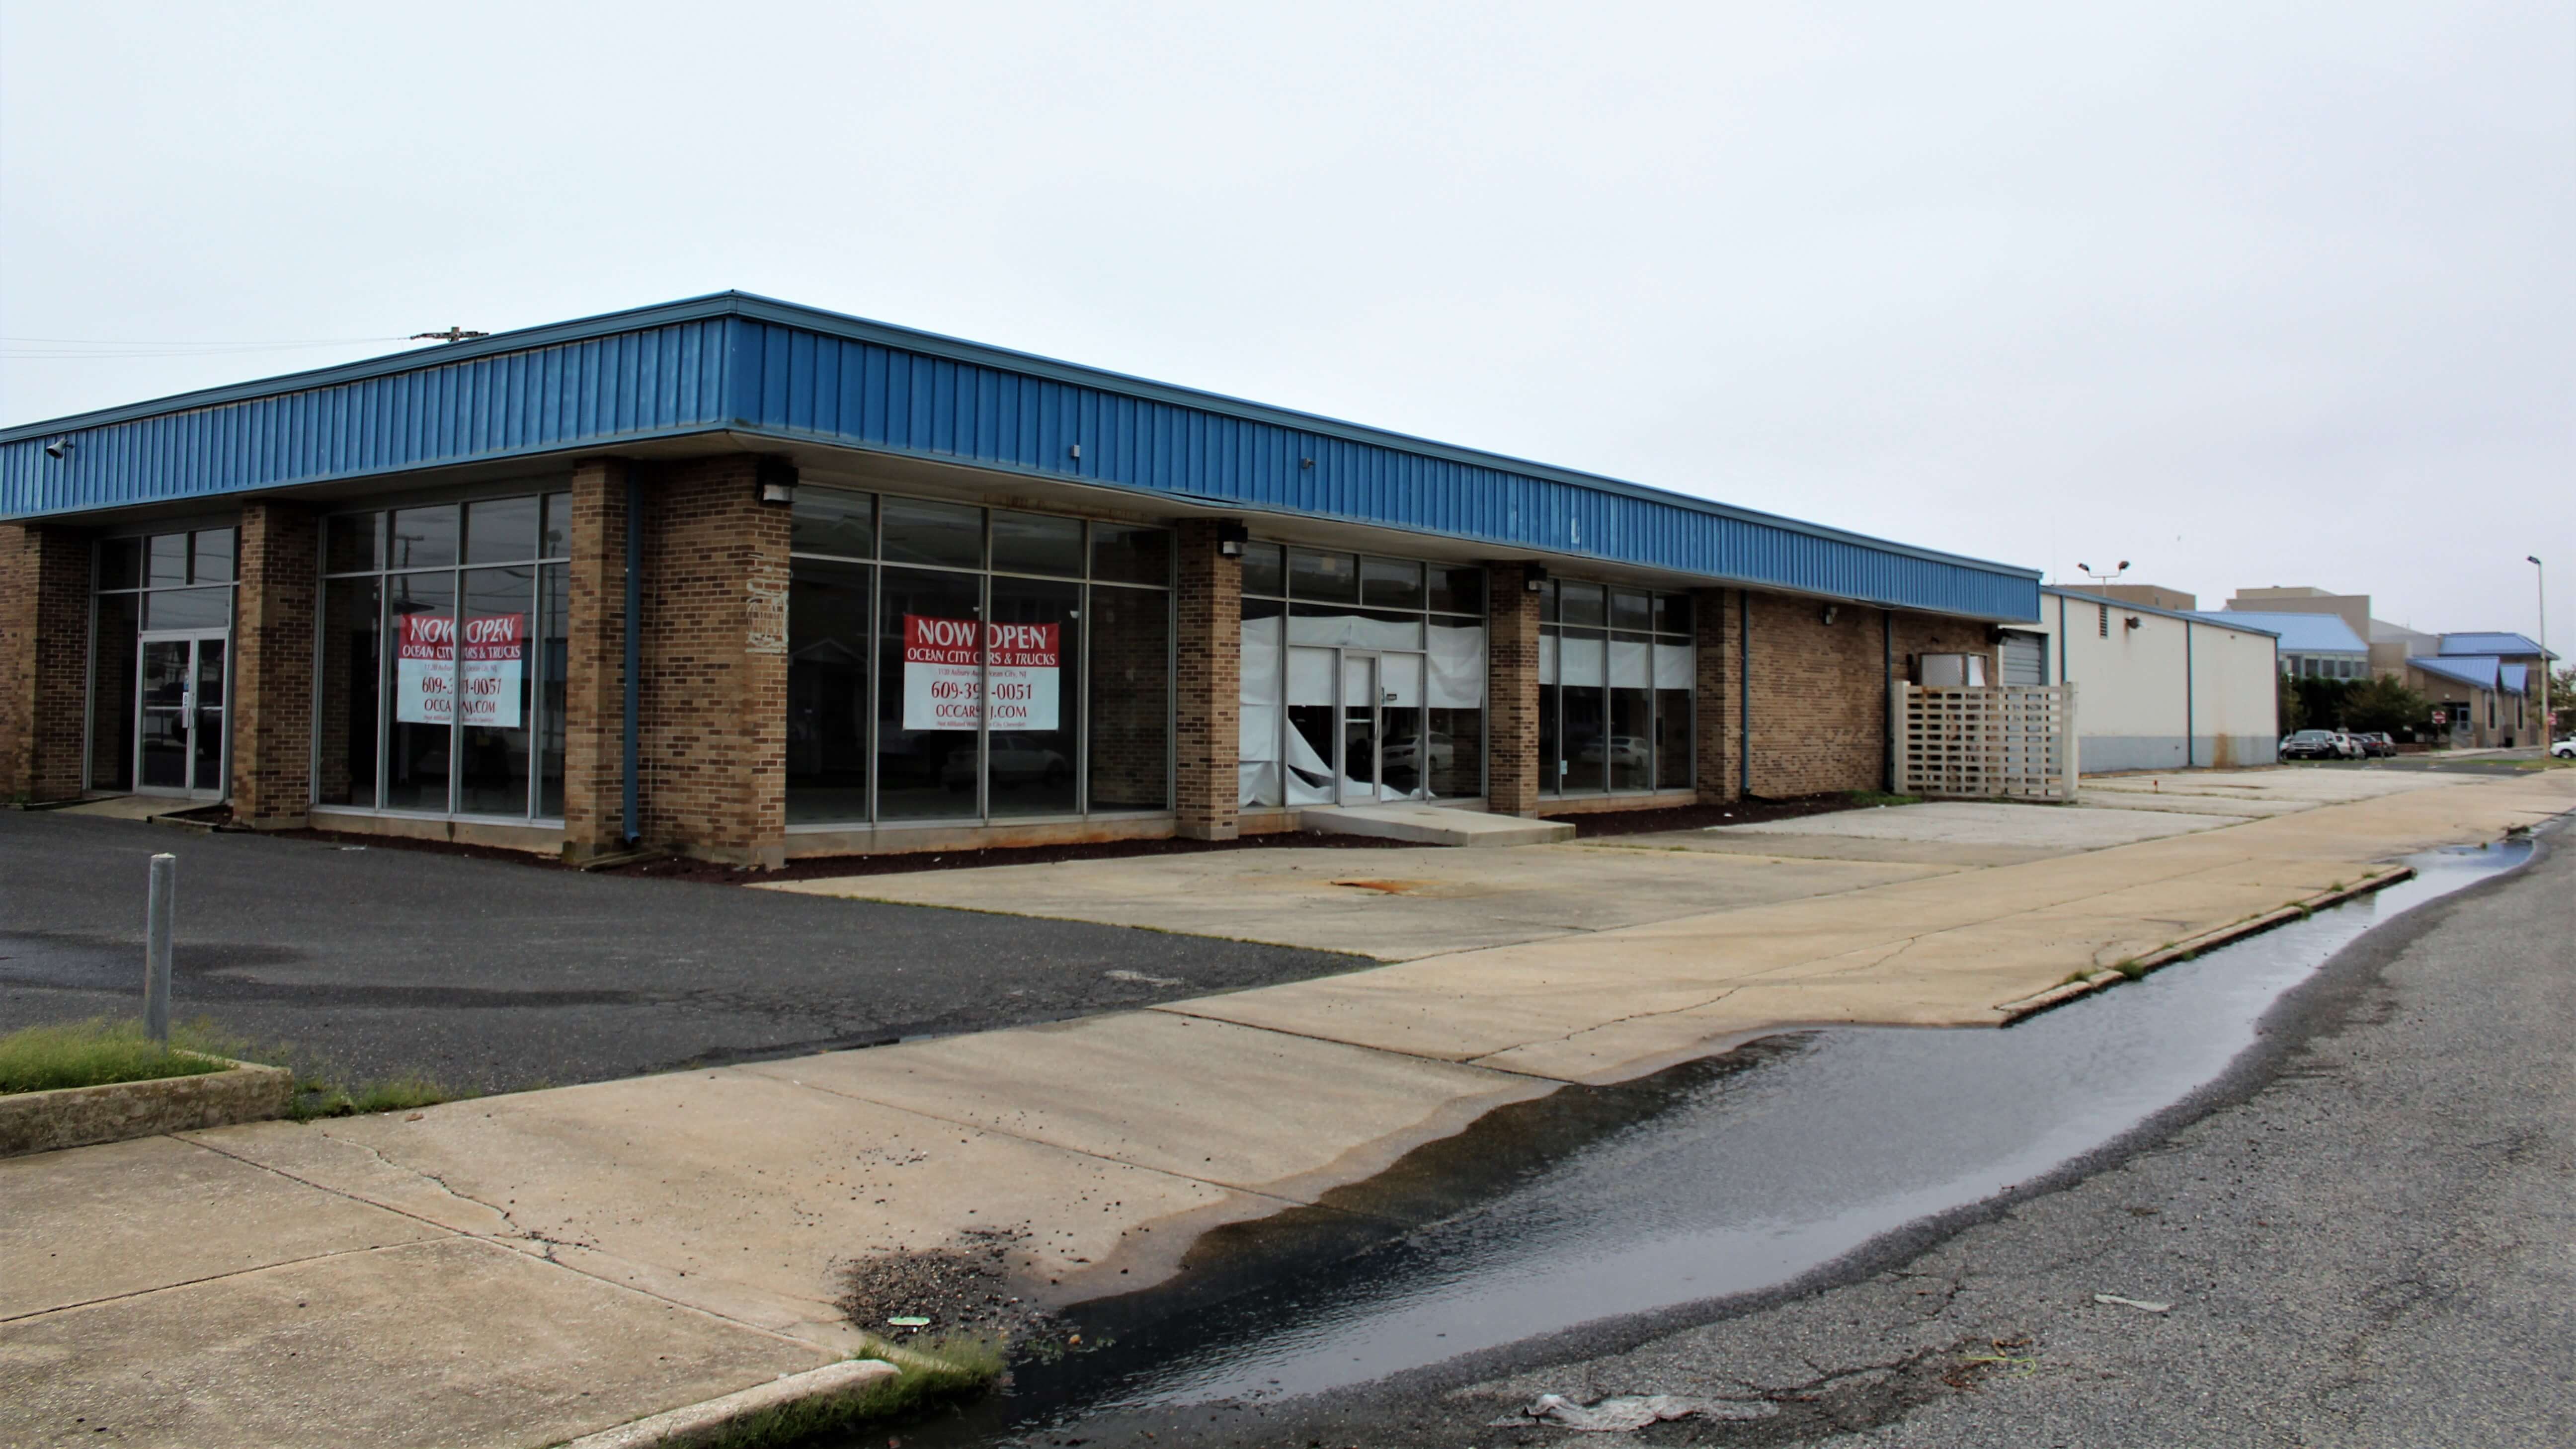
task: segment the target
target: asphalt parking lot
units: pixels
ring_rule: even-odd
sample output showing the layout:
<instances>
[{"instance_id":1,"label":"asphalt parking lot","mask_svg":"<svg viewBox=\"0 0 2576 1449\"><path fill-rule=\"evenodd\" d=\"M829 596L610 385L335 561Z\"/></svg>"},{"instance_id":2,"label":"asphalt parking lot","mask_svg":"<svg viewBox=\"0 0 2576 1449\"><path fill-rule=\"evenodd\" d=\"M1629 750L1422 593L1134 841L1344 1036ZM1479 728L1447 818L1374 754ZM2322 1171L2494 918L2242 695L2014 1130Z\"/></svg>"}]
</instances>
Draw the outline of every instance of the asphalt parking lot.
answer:
<instances>
[{"instance_id":1,"label":"asphalt parking lot","mask_svg":"<svg viewBox=\"0 0 2576 1449\"><path fill-rule=\"evenodd\" d=\"M1369 964L1359 957L1078 922L795 895L700 883L620 878L408 849L236 834L201 835L139 822L0 810L0 1031L39 1022L139 1013L146 859L157 851L179 857L174 1010L353 1083L420 1071L455 1089L495 1090L600 1080L679 1067L1034 1022L1330 973Z\"/></svg>"}]
</instances>

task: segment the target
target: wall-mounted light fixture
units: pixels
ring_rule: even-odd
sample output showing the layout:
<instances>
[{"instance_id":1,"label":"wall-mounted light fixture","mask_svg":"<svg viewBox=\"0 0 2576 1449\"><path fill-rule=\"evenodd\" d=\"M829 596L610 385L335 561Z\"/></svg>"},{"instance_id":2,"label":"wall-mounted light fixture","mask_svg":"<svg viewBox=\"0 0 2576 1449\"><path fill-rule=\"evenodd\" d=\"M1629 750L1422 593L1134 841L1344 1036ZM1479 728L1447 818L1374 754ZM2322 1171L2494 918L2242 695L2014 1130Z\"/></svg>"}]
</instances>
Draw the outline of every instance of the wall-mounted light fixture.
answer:
<instances>
[{"instance_id":1,"label":"wall-mounted light fixture","mask_svg":"<svg viewBox=\"0 0 2576 1449\"><path fill-rule=\"evenodd\" d=\"M1301 469L1312 469L1315 465L1315 460L1311 457L1306 457L1301 459Z\"/></svg>"},{"instance_id":2,"label":"wall-mounted light fixture","mask_svg":"<svg viewBox=\"0 0 2576 1449\"><path fill-rule=\"evenodd\" d=\"M2140 616L2127 616L2124 620L2124 627L2129 630L2136 630L2143 626Z\"/></svg>"},{"instance_id":3,"label":"wall-mounted light fixture","mask_svg":"<svg viewBox=\"0 0 2576 1449\"><path fill-rule=\"evenodd\" d=\"M44 452L48 457L58 460L67 459L73 448L73 440L66 438L60 438L47 443L44 447Z\"/></svg>"},{"instance_id":4,"label":"wall-mounted light fixture","mask_svg":"<svg viewBox=\"0 0 2576 1449\"><path fill-rule=\"evenodd\" d=\"M1530 563L1523 566L1524 588L1526 592L1535 593L1540 592L1548 576L1544 566L1536 563Z\"/></svg>"},{"instance_id":5,"label":"wall-mounted light fixture","mask_svg":"<svg viewBox=\"0 0 2576 1449\"><path fill-rule=\"evenodd\" d=\"M1831 626L1836 620L1838 613L1838 606L1833 604L1827 604L1822 607L1821 616L1822 623L1827 626Z\"/></svg>"},{"instance_id":6,"label":"wall-mounted light fixture","mask_svg":"<svg viewBox=\"0 0 2576 1449\"><path fill-rule=\"evenodd\" d=\"M793 505L799 474L794 462L783 458L764 458L759 461L756 470L756 497L762 505L787 506Z\"/></svg>"},{"instance_id":7,"label":"wall-mounted light fixture","mask_svg":"<svg viewBox=\"0 0 2576 1449\"><path fill-rule=\"evenodd\" d=\"M1082 449L1080 443L1076 443L1069 446L1069 457L1074 460L1078 461L1082 455Z\"/></svg>"},{"instance_id":8,"label":"wall-mounted light fixture","mask_svg":"<svg viewBox=\"0 0 2576 1449\"><path fill-rule=\"evenodd\" d=\"M1219 522L1216 531L1216 539L1220 555L1228 557L1242 557L1249 539L1248 528L1240 522L1228 520Z\"/></svg>"}]
</instances>

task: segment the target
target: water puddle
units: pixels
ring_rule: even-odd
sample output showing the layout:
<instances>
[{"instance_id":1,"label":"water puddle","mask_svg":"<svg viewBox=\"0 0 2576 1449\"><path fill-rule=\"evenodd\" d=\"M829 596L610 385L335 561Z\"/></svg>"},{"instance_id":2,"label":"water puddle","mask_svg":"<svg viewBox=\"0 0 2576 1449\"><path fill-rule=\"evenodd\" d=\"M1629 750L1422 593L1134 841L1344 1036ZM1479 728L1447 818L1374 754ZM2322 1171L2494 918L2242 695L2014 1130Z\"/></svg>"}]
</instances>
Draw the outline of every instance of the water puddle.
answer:
<instances>
[{"instance_id":1,"label":"water puddle","mask_svg":"<svg viewBox=\"0 0 2576 1449\"><path fill-rule=\"evenodd\" d=\"M2531 847L2520 841L2413 856L2417 878L2001 1031L1839 1028L1786 1035L1615 1088L1574 1088L1499 1112L1316 1206L1209 1234L1171 1285L1079 1306L1067 1315L1100 1351L1014 1366L1013 1387L951 1422L906 1432L912 1443L969 1443L1111 1409L1259 1399L1320 1392L1588 1323L1773 1287L1841 1257L1891 1229L1990 1197L2099 1148L2218 1077L2255 1039L2264 1012L2347 944L2402 912L2523 864Z\"/></svg>"}]
</instances>

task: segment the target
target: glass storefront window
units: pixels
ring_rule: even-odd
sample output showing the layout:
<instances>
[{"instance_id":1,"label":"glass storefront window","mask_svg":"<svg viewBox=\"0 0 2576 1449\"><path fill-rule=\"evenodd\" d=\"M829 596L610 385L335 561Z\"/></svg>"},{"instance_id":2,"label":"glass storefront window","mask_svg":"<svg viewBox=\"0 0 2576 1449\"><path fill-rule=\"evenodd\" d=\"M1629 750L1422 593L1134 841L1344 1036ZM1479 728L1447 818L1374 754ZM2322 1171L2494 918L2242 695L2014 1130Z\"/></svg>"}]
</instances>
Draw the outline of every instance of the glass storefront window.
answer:
<instances>
[{"instance_id":1,"label":"glass storefront window","mask_svg":"<svg viewBox=\"0 0 2576 1449\"><path fill-rule=\"evenodd\" d=\"M923 500L888 497L882 503L882 547L884 560L893 563L914 563L973 569L983 566L983 511L973 506Z\"/></svg>"},{"instance_id":2,"label":"glass storefront window","mask_svg":"<svg viewBox=\"0 0 2576 1449\"><path fill-rule=\"evenodd\" d=\"M98 790L167 790L218 798L228 786L230 633L238 531L227 527L100 540L95 547L89 669L89 731L84 769L86 787Z\"/></svg>"},{"instance_id":3,"label":"glass storefront window","mask_svg":"<svg viewBox=\"0 0 2576 1449\"><path fill-rule=\"evenodd\" d=\"M228 584L235 581L235 531L230 528L198 531L190 535L191 553L190 582L197 584Z\"/></svg>"},{"instance_id":4,"label":"glass storefront window","mask_svg":"<svg viewBox=\"0 0 2576 1449\"><path fill-rule=\"evenodd\" d=\"M1553 580L1543 590L1539 669L1540 754L1539 777L1541 794L1573 795L1689 788L1694 778L1696 661L1687 597Z\"/></svg>"},{"instance_id":5,"label":"glass storefront window","mask_svg":"<svg viewBox=\"0 0 2576 1449\"><path fill-rule=\"evenodd\" d=\"M1063 817L1110 811L1170 808L1172 535L1166 530L809 487L798 489L791 552L787 815L791 825ZM886 566L861 566L871 518Z\"/></svg>"},{"instance_id":6,"label":"glass storefront window","mask_svg":"<svg viewBox=\"0 0 2576 1449\"><path fill-rule=\"evenodd\" d=\"M1431 798L1472 798L1484 791L1485 580L1481 568L1355 555L1250 542L1243 555L1239 764L1241 805L1269 806Z\"/></svg>"},{"instance_id":7,"label":"glass storefront window","mask_svg":"<svg viewBox=\"0 0 2576 1449\"><path fill-rule=\"evenodd\" d=\"M356 808L522 819L557 819L562 814L570 572L561 562L570 549L569 493L554 491L332 516L324 521L321 544L325 580L317 632L316 803Z\"/></svg>"}]
</instances>

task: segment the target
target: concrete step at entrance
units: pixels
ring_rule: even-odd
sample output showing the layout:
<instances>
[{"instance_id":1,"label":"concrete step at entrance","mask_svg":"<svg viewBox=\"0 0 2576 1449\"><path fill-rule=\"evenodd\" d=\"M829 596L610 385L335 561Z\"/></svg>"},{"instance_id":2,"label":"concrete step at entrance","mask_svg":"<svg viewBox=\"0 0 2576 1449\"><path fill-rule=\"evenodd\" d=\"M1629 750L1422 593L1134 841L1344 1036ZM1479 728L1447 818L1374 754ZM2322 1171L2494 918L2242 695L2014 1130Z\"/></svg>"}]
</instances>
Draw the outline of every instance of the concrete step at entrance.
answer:
<instances>
[{"instance_id":1,"label":"concrete step at entrance","mask_svg":"<svg viewBox=\"0 0 2576 1449\"><path fill-rule=\"evenodd\" d=\"M1419 804L1387 805L1304 809L1300 814L1300 829L1316 832L1361 835L1435 845L1471 847L1499 847L1556 843L1576 838L1573 824Z\"/></svg>"}]
</instances>

